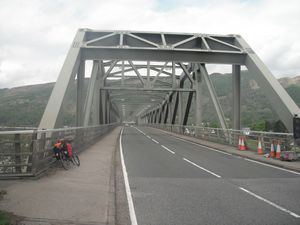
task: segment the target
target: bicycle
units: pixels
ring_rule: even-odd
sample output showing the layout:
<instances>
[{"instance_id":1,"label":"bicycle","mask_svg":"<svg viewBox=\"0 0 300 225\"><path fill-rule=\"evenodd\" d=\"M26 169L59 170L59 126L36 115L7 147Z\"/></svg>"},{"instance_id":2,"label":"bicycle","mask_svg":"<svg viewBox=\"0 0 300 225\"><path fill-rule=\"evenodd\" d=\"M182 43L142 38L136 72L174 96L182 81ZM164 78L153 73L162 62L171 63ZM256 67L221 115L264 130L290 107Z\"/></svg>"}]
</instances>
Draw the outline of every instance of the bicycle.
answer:
<instances>
[{"instance_id":1,"label":"bicycle","mask_svg":"<svg viewBox=\"0 0 300 225\"><path fill-rule=\"evenodd\" d=\"M77 156L77 152L73 152L71 159L70 159L73 164L79 167L80 165L80 160L78 154Z\"/></svg>"},{"instance_id":2,"label":"bicycle","mask_svg":"<svg viewBox=\"0 0 300 225\"><path fill-rule=\"evenodd\" d=\"M61 150L59 153L59 159L63 168L66 170L70 169L71 165L71 160L69 159L67 151L65 151Z\"/></svg>"}]
</instances>

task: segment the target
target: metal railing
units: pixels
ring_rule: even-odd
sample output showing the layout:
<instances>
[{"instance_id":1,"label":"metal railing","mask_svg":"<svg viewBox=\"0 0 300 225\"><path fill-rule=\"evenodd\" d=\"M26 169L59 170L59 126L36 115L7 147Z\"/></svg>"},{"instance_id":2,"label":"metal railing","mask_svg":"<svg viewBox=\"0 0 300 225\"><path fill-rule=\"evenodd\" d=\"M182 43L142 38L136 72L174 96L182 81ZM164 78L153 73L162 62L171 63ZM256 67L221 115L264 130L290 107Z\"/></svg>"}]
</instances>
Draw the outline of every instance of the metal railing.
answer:
<instances>
[{"instance_id":1,"label":"metal railing","mask_svg":"<svg viewBox=\"0 0 300 225\"><path fill-rule=\"evenodd\" d=\"M272 142L275 148L279 142L282 151L289 150L295 150L300 151L294 145L293 133L283 133L265 132L245 130L237 130L229 129L225 130L218 128L201 127L193 126L187 126L164 124L147 124L149 126L172 132L201 139L217 143L224 144L237 147L239 143L239 138L244 136L245 144L248 150L257 151L258 144L258 140L260 140L263 148L267 154L270 150Z\"/></svg>"},{"instance_id":2,"label":"metal railing","mask_svg":"<svg viewBox=\"0 0 300 225\"><path fill-rule=\"evenodd\" d=\"M102 136L110 131L115 127L119 125L117 122L113 124L109 124L89 127L64 128L62 129L32 130L6 131L0 131L0 177L27 176L35 176L48 169L49 167L54 161L52 149L55 142L59 139L67 139L72 141L73 148L78 152L85 150L90 145L98 141Z\"/></svg>"}]
</instances>

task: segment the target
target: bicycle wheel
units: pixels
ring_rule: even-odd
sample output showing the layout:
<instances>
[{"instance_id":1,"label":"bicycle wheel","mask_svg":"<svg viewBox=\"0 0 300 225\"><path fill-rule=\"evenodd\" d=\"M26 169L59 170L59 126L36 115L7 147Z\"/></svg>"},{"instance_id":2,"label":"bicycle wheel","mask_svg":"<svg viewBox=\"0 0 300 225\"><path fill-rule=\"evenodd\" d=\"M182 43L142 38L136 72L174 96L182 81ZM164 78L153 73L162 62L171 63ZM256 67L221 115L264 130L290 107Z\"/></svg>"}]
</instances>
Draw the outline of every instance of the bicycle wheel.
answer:
<instances>
[{"instance_id":1,"label":"bicycle wheel","mask_svg":"<svg viewBox=\"0 0 300 225\"><path fill-rule=\"evenodd\" d=\"M72 160L73 164L78 165L76 166L80 166L80 161L79 157L75 154L72 156Z\"/></svg>"},{"instance_id":2,"label":"bicycle wheel","mask_svg":"<svg viewBox=\"0 0 300 225\"><path fill-rule=\"evenodd\" d=\"M60 155L60 161L62 165L62 167L66 170L68 170L70 167L70 162L62 152Z\"/></svg>"}]
</instances>

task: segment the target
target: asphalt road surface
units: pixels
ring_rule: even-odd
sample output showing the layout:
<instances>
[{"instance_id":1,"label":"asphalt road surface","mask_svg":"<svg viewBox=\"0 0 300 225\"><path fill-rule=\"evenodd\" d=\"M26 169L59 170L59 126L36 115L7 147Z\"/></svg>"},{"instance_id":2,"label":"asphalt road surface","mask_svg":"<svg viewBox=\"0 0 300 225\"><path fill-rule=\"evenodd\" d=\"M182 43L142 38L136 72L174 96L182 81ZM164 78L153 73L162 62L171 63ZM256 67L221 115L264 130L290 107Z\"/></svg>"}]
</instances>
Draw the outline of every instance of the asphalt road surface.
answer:
<instances>
[{"instance_id":1,"label":"asphalt road surface","mask_svg":"<svg viewBox=\"0 0 300 225\"><path fill-rule=\"evenodd\" d=\"M123 131L121 145L128 177L133 206L135 213L131 209L131 217L135 217L138 225L156 225L219 224L235 224L248 225L262 224L266 225L273 224L283 225L300 224L300 173L268 166L249 160L173 137L161 131L149 128L131 127L125 127Z\"/></svg>"}]
</instances>

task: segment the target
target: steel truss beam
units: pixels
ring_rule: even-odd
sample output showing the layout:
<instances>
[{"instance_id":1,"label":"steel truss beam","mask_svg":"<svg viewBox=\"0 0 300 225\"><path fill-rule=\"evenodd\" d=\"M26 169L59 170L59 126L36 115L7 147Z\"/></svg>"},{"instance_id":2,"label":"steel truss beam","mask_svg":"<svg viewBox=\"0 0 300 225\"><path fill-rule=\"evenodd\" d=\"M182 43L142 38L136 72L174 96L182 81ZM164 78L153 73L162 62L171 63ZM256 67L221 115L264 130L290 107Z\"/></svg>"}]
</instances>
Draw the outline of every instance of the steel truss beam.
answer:
<instances>
[{"instance_id":1,"label":"steel truss beam","mask_svg":"<svg viewBox=\"0 0 300 225\"><path fill-rule=\"evenodd\" d=\"M139 121L146 121L152 123L175 123L177 118L178 123L185 125L187 123L192 102L194 95L196 100L196 124L201 125L201 88L202 76L207 86L222 127L226 127L225 119L215 91L204 65L209 63L216 64L228 64L233 65L233 92L234 96L233 109L233 128L240 128L240 66L245 65L250 72L257 80L260 86L264 89L274 108L290 132L292 128L292 118L294 114L300 114L300 110L262 62L242 38L238 35L217 35L155 32L115 31L103 31L84 29L79 29L69 51L38 128L52 128L61 126L59 118L62 113L63 103L77 74L77 95L76 122L77 126L85 126L98 123L103 124L115 121L120 117L124 119L129 118ZM86 60L93 60L93 68L87 93L83 93ZM183 95L187 94L187 101L183 102ZM184 84L187 80L190 86L188 89ZM119 91L123 96L115 95ZM134 97L133 92L138 93Z\"/></svg>"}]
</instances>

